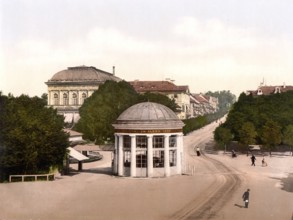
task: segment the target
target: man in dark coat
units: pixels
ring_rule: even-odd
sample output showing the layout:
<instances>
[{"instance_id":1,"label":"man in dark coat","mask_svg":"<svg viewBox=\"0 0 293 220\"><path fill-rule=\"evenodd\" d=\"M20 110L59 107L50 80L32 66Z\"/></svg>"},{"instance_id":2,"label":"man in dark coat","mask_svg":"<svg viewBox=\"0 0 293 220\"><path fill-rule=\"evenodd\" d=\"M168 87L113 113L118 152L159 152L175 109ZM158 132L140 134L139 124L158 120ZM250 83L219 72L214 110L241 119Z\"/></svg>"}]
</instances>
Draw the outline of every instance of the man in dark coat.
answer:
<instances>
[{"instance_id":1,"label":"man in dark coat","mask_svg":"<svg viewBox=\"0 0 293 220\"><path fill-rule=\"evenodd\" d=\"M250 189L247 189L246 193L245 191L242 197L245 204L245 208L248 208L249 198L249 193Z\"/></svg>"},{"instance_id":2,"label":"man in dark coat","mask_svg":"<svg viewBox=\"0 0 293 220\"><path fill-rule=\"evenodd\" d=\"M255 166L255 161L256 159L254 155L252 155L251 158L252 163L251 166Z\"/></svg>"}]
</instances>

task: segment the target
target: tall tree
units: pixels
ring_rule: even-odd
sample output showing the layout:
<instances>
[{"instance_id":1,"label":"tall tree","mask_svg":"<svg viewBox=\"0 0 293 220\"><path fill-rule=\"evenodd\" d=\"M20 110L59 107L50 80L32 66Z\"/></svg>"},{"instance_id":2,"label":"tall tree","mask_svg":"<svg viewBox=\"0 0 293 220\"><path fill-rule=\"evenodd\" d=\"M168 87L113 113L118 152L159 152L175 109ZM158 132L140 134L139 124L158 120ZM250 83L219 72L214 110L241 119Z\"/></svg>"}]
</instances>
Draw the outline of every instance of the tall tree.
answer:
<instances>
[{"instance_id":1,"label":"tall tree","mask_svg":"<svg viewBox=\"0 0 293 220\"><path fill-rule=\"evenodd\" d=\"M283 136L283 142L291 147L292 157L293 155L293 124L292 124L290 125L289 125L285 128Z\"/></svg>"},{"instance_id":2,"label":"tall tree","mask_svg":"<svg viewBox=\"0 0 293 220\"><path fill-rule=\"evenodd\" d=\"M239 142L247 146L250 144L254 144L255 143L255 139L257 135L257 133L253 124L254 123L249 122L245 122L241 128L240 127L239 134Z\"/></svg>"},{"instance_id":3,"label":"tall tree","mask_svg":"<svg viewBox=\"0 0 293 220\"><path fill-rule=\"evenodd\" d=\"M113 142L114 136L114 129L112 126L113 122L117 119L122 112L131 106L138 103L147 101L160 103L170 108L174 111L175 108L175 111L177 106L174 101L175 100L170 100L167 96L160 94L147 93L140 96L129 83L125 81L117 82L111 81L107 81L102 85L100 86L99 90L95 91L92 96L88 98L82 106L79 111L80 115L80 119L75 126L74 129L83 133L84 134L84 138L93 141L98 144L102 144L108 141Z\"/></svg>"},{"instance_id":4,"label":"tall tree","mask_svg":"<svg viewBox=\"0 0 293 220\"><path fill-rule=\"evenodd\" d=\"M270 156L272 151L275 147L275 146L281 143L282 139L281 126L280 128L279 124L271 120L270 120L266 122L261 131L261 135L260 137L264 145L269 149L270 154Z\"/></svg>"},{"instance_id":5,"label":"tall tree","mask_svg":"<svg viewBox=\"0 0 293 220\"><path fill-rule=\"evenodd\" d=\"M218 126L214 132L214 138L216 142L225 147L225 152L226 150L226 145L231 141L233 137L231 131L229 129L222 126Z\"/></svg>"},{"instance_id":6,"label":"tall tree","mask_svg":"<svg viewBox=\"0 0 293 220\"><path fill-rule=\"evenodd\" d=\"M0 99L1 106L0 111L1 118L0 141L0 166L5 177L10 174L18 174L31 173L48 172L51 167L53 166L61 168L62 166L68 144L68 135L63 132L63 117L57 114L56 110L50 108L46 108L44 102L41 98L35 97L31 98L27 96L23 95L18 98L1 96Z\"/></svg>"},{"instance_id":7,"label":"tall tree","mask_svg":"<svg viewBox=\"0 0 293 220\"><path fill-rule=\"evenodd\" d=\"M125 81L117 82L111 81L107 81L102 85L100 86L99 90L95 91L92 96L88 98L82 106L79 111L81 117L77 124L76 123L75 129L83 133L85 138L100 144L108 140L113 141L113 136L114 130L112 124L118 117L121 113L133 104L137 103L138 99L138 95L131 85Z\"/></svg>"}]
</instances>

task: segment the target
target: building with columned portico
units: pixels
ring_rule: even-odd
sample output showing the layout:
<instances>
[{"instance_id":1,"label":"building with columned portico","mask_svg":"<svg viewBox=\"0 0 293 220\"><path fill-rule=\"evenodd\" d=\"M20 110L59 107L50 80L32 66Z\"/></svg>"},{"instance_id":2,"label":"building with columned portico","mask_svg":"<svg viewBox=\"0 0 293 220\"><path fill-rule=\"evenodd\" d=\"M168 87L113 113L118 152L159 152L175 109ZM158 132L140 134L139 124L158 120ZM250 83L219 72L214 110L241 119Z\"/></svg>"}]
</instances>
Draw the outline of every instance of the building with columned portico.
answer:
<instances>
[{"instance_id":1,"label":"building with columned portico","mask_svg":"<svg viewBox=\"0 0 293 220\"><path fill-rule=\"evenodd\" d=\"M113 125L115 132L115 149L113 163L113 172L119 176L142 177L166 177L174 175L182 174L183 152L183 136L182 129L184 124L172 110L165 106L157 103L149 102L144 102L132 106L126 110L121 114Z\"/></svg>"},{"instance_id":2,"label":"building with columned portico","mask_svg":"<svg viewBox=\"0 0 293 220\"><path fill-rule=\"evenodd\" d=\"M103 84L108 80L117 81L117 82L122 80L119 77L115 76L115 67L113 67L113 74L96 68L92 66L78 66L74 67L69 67L56 73L45 83L48 87L48 106L52 107L57 109L58 114L64 115L65 119L65 122L77 121L79 118L79 109L87 98L91 96L95 91L99 89L99 86Z\"/></svg>"}]
</instances>

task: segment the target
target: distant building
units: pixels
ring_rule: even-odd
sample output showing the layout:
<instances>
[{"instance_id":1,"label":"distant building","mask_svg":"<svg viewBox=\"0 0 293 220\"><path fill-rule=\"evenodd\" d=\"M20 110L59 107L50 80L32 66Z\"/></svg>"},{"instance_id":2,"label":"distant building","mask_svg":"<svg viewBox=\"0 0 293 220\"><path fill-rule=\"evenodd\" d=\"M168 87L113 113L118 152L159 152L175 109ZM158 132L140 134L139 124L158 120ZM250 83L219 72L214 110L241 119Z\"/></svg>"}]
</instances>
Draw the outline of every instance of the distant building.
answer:
<instances>
[{"instance_id":1,"label":"distant building","mask_svg":"<svg viewBox=\"0 0 293 220\"><path fill-rule=\"evenodd\" d=\"M45 83L48 87L48 105L56 109L58 113L64 115L65 119L65 122L70 122L79 120L79 114L78 110L84 102L85 99L92 95L94 91L98 90L100 85L104 84L106 80L121 81L121 79L115 76L115 70L113 66L113 74L96 68L91 66L79 66L75 67L69 67L65 70L60 71L53 75L54 76Z\"/></svg>"},{"instance_id":2,"label":"distant building","mask_svg":"<svg viewBox=\"0 0 293 220\"><path fill-rule=\"evenodd\" d=\"M173 82L167 81L144 81L134 80L136 81L131 81L129 82L137 92L142 94L147 92L158 93L168 96L171 100L174 99L176 104L180 107L181 112L177 113L177 115L180 119L185 119L190 117L192 113L191 109L190 108L190 100L189 95L190 93L189 88L187 85L179 86L175 85Z\"/></svg>"},{"instance_id":3,"label":"distant building","mask_svg":"<svg viewBox=\"0 0 293 220\"><path fill-rule=\"evenodd\" d=\"M193 117L200 116L217 112L219 109L219 107L218 98L206 95L200 94L191 94L190 97L191 108L193 111Z\"/></svg>"},{"instance_id":4,"label":"distant building","mask_svg":"<svg viewBox=\"0 0 293 220\"><path fill-rule=\"evenodd\" d=\"M286 86L285 84L281 86L269 86L263 85L261 84L258 88L257 90L248 90L246 93L246 95L258 96L261 95L270 95L278 93L281 93L289 91L293 91L293 86Z\"/></svg>"}]
</instances>

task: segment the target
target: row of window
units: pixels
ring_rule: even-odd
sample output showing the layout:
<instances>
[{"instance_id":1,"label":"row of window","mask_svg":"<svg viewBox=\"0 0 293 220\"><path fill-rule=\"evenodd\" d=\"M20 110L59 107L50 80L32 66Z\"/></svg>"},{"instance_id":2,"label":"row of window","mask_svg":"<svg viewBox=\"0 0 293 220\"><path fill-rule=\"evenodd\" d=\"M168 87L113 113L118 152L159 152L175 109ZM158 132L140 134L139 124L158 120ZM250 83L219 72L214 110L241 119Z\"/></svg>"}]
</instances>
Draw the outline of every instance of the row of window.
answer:
<instances>
[{"instance_id":1,"label":"row of window","mask_svg":"<svg viewBox=\"0 0 293 220\"><path fill-rule=\"evenodd\" d=\"M157 168L160 167L164 167L164 161L165 163L164 154L164 150L155 150L157 151L153 151L153 167ZM147 152L145 151L138 151L136 157L136 167L139 168L143 168L147 167ZM169 153L169 161L170 167L175 166L176 166L177 156L177 151L175 150L170 150ZM130 167L131 165L131 152L129 151L124 151L124 167Z\"/></svg>"},{"instance_id":2,"label":"row of window","mask_svg":"<svg viewBox=\"0 0 293 220\"><path fill-rule=\"evenodd\" d=\"M147 148L147 136L136 136L136 148ZM153 136L153 148L164 148L164 136ZM123 136L123 147L124 149L128 149L131 148L131 137L127 135ZM176 147L176 135L173 135L169 137L169 147Z\"/></svg>"},{"instance_id":3,"label":"row of window","mask_svg":"<svg viewBox=\"0 0 293 220\"><path fill-rule=\"evenodd\" d=\"M72 105L79 105L78 97L77 93L72 93L71 97L71 101ZM69 105L69 95L67 93L63 93L63 105ZM53 97L54 101L54 105L60 105L60 98L58 94L56 93L54 93ZM87 97L87 94L86 93L82 93L80 105L82 105L84 101Z\"/></svg>"}]
</instances>

